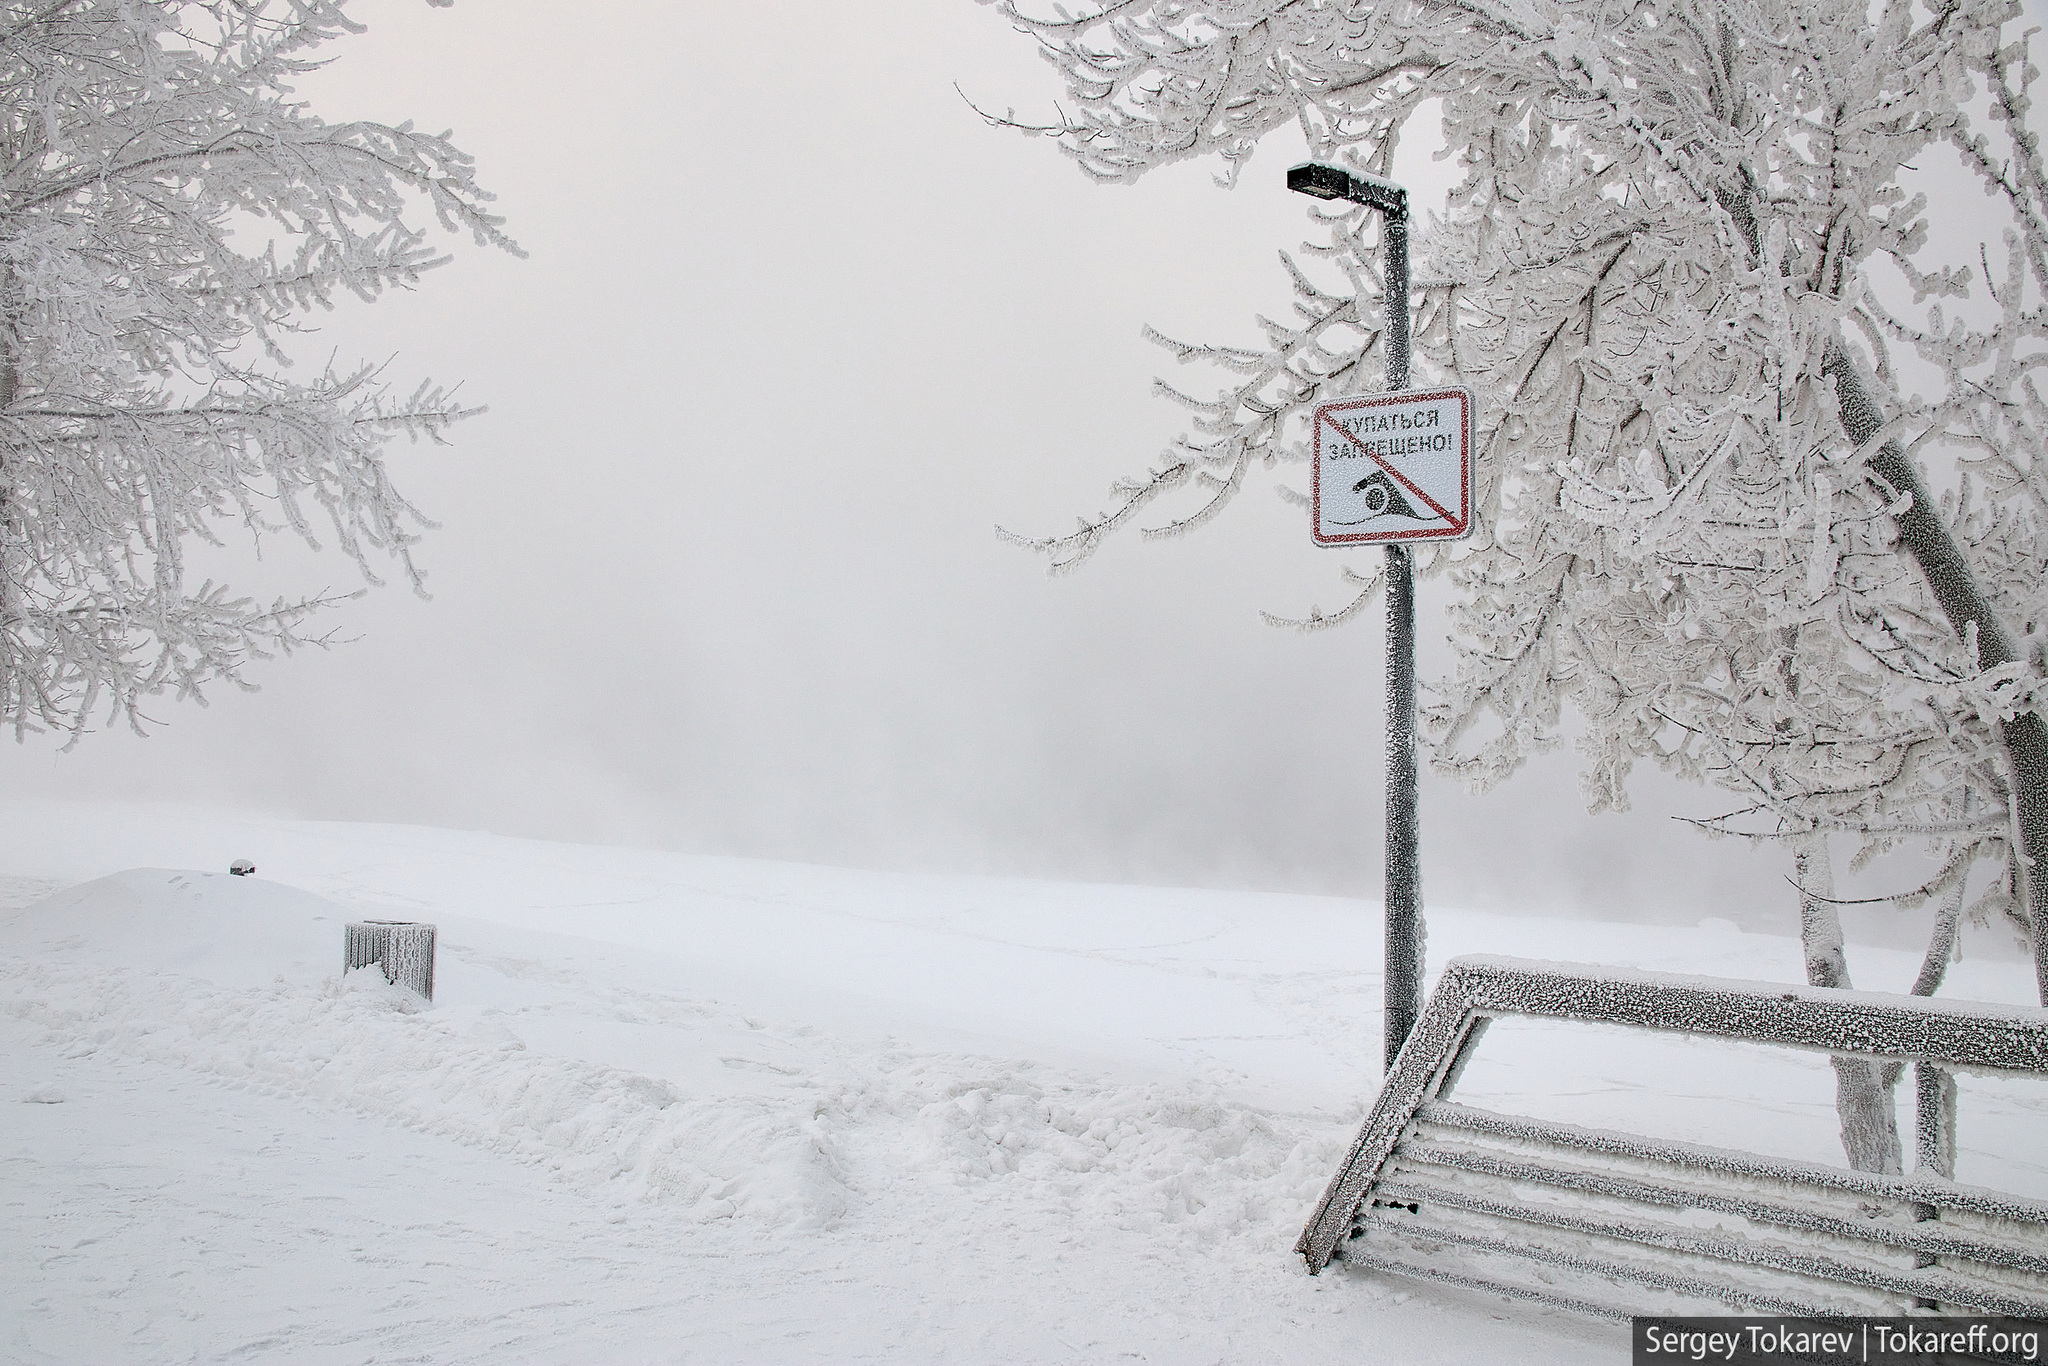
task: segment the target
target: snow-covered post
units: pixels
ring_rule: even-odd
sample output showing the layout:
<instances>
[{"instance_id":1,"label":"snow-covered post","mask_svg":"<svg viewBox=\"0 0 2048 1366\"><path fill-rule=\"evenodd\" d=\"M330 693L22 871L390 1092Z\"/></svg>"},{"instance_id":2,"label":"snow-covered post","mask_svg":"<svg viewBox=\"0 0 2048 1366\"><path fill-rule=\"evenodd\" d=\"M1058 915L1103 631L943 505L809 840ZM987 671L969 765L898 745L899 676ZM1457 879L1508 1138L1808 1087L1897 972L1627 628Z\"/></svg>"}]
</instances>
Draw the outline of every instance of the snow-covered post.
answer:
<instances>
[{"instance_id":1,"label":"snow-covered post","mask_svg":"<svg viewBox=\"0 0 2048 1366\"><path fill-rule=\"evenodd\" d=\"M1415 680L1414 593L1412 559L1404 544L1394 540L1386 543L1387 643L1386 713L1387 777L1385 801L1384 1061L1390 1071L1421 1010L1425 936L1420 897L1418 775L1415 742ZM1314 162L1290 168L1287 188L1322 199L1341 198L1379 211L1385 227L1386 390L1391 393L1408 389L1410 371L1408 192L1391 182Z\"/></svg>"},{"instance_id":2,"label":"snow-covered post","mask_svg":"<svg viewBox=\"0 0 2048 1366\"><path fill-rule=\"evenodd\" d=\"M1422 918L1419 851L1419 782L1415 741L1416 691L1414 586L1412 557L1405 544L1391 541L1386 547L1387 615L1386 739L1388 760L1384 846L1385 1066L1389 1071L1420 1014L1423 993L1425 929ZM1391 196L1379 206L1385 221L1387 265L1385 303L1388 337L1386 388L1393 393L1409 388L1410 359L1408 214L1406 190L1390 186Z\"/></svg>"},{"instance_id":3,"label":"snow-covered post","mask_svg":"<svg viewBox=\"0 0 2048 1366\"><path fill-rule=\"evenodd\" d=\"M1384 929L1385 1067L1391 1069L1421 1010L1426 930L1422 918L1419 857L1419 786L1415 736L1415 622L1412 559L1405 545L1391 542L1387 547L1387 623L1386 708L1387 783L1385 799L1384 870L1385 925Z\"/></svg>"}]
</instances>

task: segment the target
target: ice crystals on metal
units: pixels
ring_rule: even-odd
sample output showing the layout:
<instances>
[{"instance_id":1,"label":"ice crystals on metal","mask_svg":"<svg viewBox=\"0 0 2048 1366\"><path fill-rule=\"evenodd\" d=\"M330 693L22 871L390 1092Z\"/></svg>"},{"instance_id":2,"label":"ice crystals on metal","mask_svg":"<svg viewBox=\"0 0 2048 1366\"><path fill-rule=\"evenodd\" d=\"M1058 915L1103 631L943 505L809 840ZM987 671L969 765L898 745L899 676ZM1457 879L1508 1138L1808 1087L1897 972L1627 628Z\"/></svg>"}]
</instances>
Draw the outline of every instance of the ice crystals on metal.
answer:
<instances>
[{"instance_id":1,"label":"ice crystals on metal","mask_svg":"<svg viewBox=\"0 0 2048 1366\"><path fill-rule=\"evenodd\" d=\"M1313 537L1318 545L1335 546L1381 542L1462 538L1472 532L1472 460L1473 400L1468 390L1454 388L1353 398L1319 405L1315 410L1312 485Z\"/></svg>"},{"instance_id":2,"label":"ice crystals on metal","mask_svg":"<svg viewBox=\"0 0 2048 1366\"><path fill-rule=\"evenodd\" d=\"M1741 1310L1808 1317L1854 1314L1965 1313L2048 1318L2048 1203L1954 1182L1954 1072L2048 1078L2048 1010L1474 955L1452 960L1389 1074L1374 1107L1295 1248L1315 1272L1334 1260L1608 1317ZM1449 1102L1459 1074L1493 1017L1550 1018L1750 1042L1916 1065L1920 1167L1912 1176L1888 1175L1494 1113Z\"/></svg>"}]
</instances>

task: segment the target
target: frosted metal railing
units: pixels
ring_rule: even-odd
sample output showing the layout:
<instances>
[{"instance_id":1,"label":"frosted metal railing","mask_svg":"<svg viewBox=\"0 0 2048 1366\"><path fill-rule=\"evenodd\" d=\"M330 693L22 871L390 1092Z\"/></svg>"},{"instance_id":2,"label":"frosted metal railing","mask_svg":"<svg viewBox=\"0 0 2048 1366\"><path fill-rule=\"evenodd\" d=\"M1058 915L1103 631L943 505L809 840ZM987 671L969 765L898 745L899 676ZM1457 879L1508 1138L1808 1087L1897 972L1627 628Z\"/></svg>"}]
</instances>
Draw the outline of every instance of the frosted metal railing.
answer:
<instances>
[{"instance_id":1,"label":"frosted metal railing","mask_svg":"<svg viewBox=\"0 0 2048 1366\"><path fill-rule=\"evenodd\" d=\"M1315 1272L1334 1259L1609 1317L1739 1310L1802 1316L1944 1312L2048 1317L2048 1203L1953 1182L1955 1090L1951 1072L2048 1077L2048 1010L1481 956L1452 960L1385 1081L1376 1103L1295 1248ZM1915 1066L1917 1171L1893 1176L1487 1112L1449 1101L1460 1071L1493 1017L1551 1018L1744 1041Z\"/></svg>"}]
</instances>

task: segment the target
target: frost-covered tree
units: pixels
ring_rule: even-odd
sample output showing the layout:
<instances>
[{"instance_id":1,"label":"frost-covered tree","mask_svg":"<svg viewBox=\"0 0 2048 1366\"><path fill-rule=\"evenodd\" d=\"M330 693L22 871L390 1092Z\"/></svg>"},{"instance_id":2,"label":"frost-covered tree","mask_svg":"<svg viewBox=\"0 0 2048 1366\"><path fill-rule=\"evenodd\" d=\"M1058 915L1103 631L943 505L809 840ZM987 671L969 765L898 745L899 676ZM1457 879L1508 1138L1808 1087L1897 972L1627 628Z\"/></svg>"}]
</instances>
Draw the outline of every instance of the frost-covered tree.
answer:
<instances>
[{"instance_id":1,"label":"frost-covered tree","mask_svg":"<svg viewBox=\"0 0 2048 1366\"><path fill-rule=\"evenodd\" d=\"M2001 873L1978 913L2004 913L2031 942L2047 1001L2048 733L2038 708L2048 616L2048 476L2041 450L2048 207L2014 2L1782 0L1120 0L1073 14L1032 12L1027 0L985 0L1037 39L1066 81L1066 114L1046 132L1097 179L1128 182L1165 163L1214 155L1233 178L1267 132L1297 124L1315 153L1387 175L1404 129L1431 111L1463 177L1429 227L1415 284L1417 381L1468 383L1481 400L1479 536L1418 553L1421 570L1450 576L1464 658L1427 712L1439 765L1487 786L1563 736L1567 707L1581 718L1589 804L1622 806L1629 767L1642 758L1744 794L1720 828L1799 843L1847 831L1871 854L1905 840L1933 844L1942 872L1913 895L1948 902L1981 859ZM1330 235L1293 274L1295 311L1247 349L1167 345L1235 373L1212 398L1186 394L1194 429L1074 533L1034 543L1065 568L1158 500L1190 497L1147 534L1176 535L1217 515L1261 468L1306 460L1309 408L1377 383L1381 286L1374 219L1345 206L1317 211ZM1967 257L1942 261L1930 204L1902 188L1902 167L1947 156L1975 170L1989 196L1962 206ZM1350 605L1305 623L1330 626L1356 613L1375 585L1356 575Z\"/></svg>"},{"instance_id":2,"label":"frost-covered tree","mask_svg":"<svg viewBox=\"0 0 2048 1366\"><path fill-rule=\"evenodd\" d=\"M193 540L219 543L222 528L332 539L374 585L374 557L389 557L418 588L411 551L426 521L391 485L383 453L394 435L435 440L466 411L431 383L396 397L370 365L292 378L284 344L306 310L407 285L442 260L413 221L429 207L442 226L515 251L459 149L408 124L326 123L291 96L317 48L360 27L345 16L345 0L43 0L0 4L0 682L0 713L18 735L49 728L78 735L100 710L138 725L141 700L167 690L193 697L212 679L239 683L245 662L310 641L305 625L333 596L258 603L214 582L189 582L184 557Z\"/></svg>"}]
</instances>

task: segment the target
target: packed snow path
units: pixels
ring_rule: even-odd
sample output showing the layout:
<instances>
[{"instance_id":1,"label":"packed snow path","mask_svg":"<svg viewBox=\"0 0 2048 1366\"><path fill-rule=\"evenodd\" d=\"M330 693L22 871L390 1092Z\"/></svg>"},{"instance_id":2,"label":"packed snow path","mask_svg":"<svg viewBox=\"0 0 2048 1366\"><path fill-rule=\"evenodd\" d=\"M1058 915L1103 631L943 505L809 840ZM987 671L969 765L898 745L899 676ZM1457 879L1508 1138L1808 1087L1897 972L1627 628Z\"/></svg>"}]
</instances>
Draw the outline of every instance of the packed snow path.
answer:
<instances>
[{"instance_id":1,"label":"packed snow path","mask_svg":"<svg viewBox=\"0 0 2048 1366\"><path fill-rule=\"evenodd\" d=\"M1354 1361L1625 1361L1625 1336L1610 1327L1452 1292L1348 1275L1304 1276L1288 1250L1376 1085L1377 932L1370 908L1334 900L921 878L551 845L416 829L306 825L124 810L23 806L4 813L13 832L0 919L0 1361L1293 1361L1342 1351ZM1767 937L1440 914L1432 948L1559 952L1570 939L1640 965L1796 975L1797 951ZM433 919L442 927L437 1005L425 1011L369 974L339 975L341 921L364 914ZM1502 1093L1641 1108L1657 1061L1575 1074L1539 1039L1498 1059ZM1790 1155L1832 1157L1827 1085L1794 1067L1757 1087ZM1980 1161L2001 1162L2001 1125L2040 1124L2035 1098L1995 1096L1979 1107ZM2025 988L2020 965L1968 962L1972 990ZM259 864L253 880L208 872L243 854ZM1688 1137L1711 1109L1665 1108ZM1702 1054L1686 1089L1711 1091L1712 1059Z\"/></svg>"}]
</instances>

